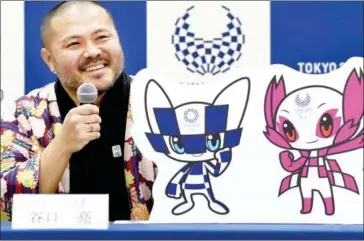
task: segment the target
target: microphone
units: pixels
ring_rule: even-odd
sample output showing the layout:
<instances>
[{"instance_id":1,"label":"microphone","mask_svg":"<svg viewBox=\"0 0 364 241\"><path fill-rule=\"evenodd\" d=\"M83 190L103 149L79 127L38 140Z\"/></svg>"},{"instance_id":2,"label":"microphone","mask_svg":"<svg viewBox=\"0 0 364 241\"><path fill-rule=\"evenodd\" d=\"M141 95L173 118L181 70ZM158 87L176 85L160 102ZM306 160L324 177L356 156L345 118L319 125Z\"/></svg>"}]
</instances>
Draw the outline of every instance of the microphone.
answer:
<instances>
[{"instance_id":1,"label":"microphone","mask_svg":"<svg viewBox=\"0 0 364 241\"><path fill-rule=\"evenodd\" d=\"M89 83L83 83L77 90L77 95L79 102L80 100L80 105L87 104L91 104L95 103L96 99L97 99L98 93L97 89L93 84Z\"/></svg>"}]
</instances>

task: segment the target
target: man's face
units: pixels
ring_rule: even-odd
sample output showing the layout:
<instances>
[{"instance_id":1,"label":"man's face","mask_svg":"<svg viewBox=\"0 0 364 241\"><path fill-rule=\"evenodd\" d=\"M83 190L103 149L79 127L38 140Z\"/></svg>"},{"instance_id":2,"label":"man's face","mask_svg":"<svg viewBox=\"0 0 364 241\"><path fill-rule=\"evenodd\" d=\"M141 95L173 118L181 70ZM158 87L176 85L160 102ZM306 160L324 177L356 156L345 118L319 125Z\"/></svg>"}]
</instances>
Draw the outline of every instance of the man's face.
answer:
<instances>
[{"instance_id":1,"label":"man's face","mask_svg":"<svg viewBox=\"0 0 364 241\"><path fill-rule=\"evenodd\" d=\"M124 67L124 57L123 53L116 30L110 17L101 7L93 4L78 4L69 6L51 20L50 30L47 39L47 48L49 52L48 64L51 69L55 71L62 83L68 88L75 90L83 83L87 82L95 85L99 92L103 92L109 89L122 72Z\"/></svg>"}]
</instances>

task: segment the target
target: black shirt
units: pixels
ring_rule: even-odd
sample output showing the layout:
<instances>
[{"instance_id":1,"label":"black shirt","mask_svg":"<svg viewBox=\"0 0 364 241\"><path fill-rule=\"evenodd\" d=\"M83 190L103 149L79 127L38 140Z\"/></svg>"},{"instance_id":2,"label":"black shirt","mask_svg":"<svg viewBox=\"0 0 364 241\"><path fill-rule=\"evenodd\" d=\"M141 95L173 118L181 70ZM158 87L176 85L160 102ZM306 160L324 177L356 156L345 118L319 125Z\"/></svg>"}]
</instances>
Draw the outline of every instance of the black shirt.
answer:
<instances>
[{"instance_id":1,"label":"black shirt","mask_svg":"<svg viewBox=\"0 0 364 241\"><path fill-rule=\"evenodd\" d=\"M100 138L89 143L81 150L73 154L70 161L70 194L109 194L109 221L122 220L130 220L130 198L127 191L124 170L124 151L125 133L128 105L130 86L130 79L124 72L110 90L103 97L100 107L100 116L102 120L100 134ZM62 120L63 121L69 110L76 106L63 87L58 79L55 85L56 96ZM120 145L123 155L120 157L113 157L112 147L116 145Z\"/></svg>"}]
</instances>

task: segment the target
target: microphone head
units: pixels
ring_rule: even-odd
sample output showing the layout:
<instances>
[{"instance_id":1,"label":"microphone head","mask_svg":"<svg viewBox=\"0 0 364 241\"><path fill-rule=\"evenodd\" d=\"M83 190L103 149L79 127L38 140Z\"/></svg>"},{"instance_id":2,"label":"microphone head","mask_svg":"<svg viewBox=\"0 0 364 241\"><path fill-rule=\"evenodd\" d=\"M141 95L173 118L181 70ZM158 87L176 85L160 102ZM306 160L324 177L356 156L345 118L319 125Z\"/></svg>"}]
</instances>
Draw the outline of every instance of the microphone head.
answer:
<instances>
[{"instance_id":1,"label":"microphone head","mask_svg":"<svg viewBox=\"0 0 364 241\"><path fill-rule=\"evenodd\" d=\"M77 90L77 97L81 104L91 104L95 103L96 99L97 99L98 93L97 89L93 84L89 83L83 83Z\"/></svg>"}]
</instances>

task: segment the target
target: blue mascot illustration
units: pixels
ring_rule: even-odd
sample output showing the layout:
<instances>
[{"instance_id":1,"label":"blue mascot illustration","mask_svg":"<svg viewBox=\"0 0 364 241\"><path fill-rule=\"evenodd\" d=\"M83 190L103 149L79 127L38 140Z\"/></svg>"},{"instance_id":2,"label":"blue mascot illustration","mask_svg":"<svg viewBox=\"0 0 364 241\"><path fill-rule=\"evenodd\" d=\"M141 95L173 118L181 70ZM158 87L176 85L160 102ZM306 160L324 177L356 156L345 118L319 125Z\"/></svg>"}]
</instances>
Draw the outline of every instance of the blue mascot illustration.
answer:
<instances>
[{"instance_id":1,"label":"blue mascot illustration","mask_svg":"<svg viewBox=\"0 0 364 241\"><path fill-rule=\"evenodd\" d=\"M202 195L207 199L209 209L214 213L223 215L229 213L229 208L223 203L215 198L209 175L217 177L223 174L228 167L232 159L232 149L240 144L242 129L241 125L247 106L250 90L250 79L245 77L231 82L219 92L212 102L189 102L174 106L165 91L158 82L152 79L148 81L145 91L145 109L150 131L146 135L154 151L164 154L175 161L187 163L171 179L166 188L166 196L177 199L184 199L181 203L174 207L172 211L173 215L181 215L191 210L195 205L193 195Z\"/></svg>"}]
</instances>

